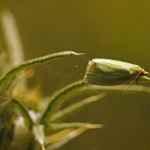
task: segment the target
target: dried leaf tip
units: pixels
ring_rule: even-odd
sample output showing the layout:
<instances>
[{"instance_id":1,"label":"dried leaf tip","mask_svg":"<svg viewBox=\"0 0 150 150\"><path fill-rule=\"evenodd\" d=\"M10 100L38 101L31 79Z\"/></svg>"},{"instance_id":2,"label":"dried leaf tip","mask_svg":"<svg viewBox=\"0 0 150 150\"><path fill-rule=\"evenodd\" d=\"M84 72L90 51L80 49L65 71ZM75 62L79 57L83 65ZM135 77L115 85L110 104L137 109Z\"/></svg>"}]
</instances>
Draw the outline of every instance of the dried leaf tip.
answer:
<instances>
[{"instance_id":1,"label":"dried leaf tip","mask_svg":"<svg viewBox=\"0 0 150 150\"><path fill-rule=\"evenodd\" d=\"M45 150L45 147L43 143L41 146L41 149L44 150Z\"/></svg>"},{"instance_id":2,"label":"dried leaf tip","mask_svg":"<svg viewBox=\"0 0 150 150\"><path fill-rule=\"evenodd\" d=\"M90 129L103 128L105 126L102 124L87 124L85 127L89 129Z\"/></svg>"},{"instance_id":3,"label":"dried leaf tip","mask_svg":"<svg viewBox=\"0 0 150 150\"><path fill-rule=\"evenodd\" d=\"M92 96L89 98L93 101L96 101L103 98L108 94L104 92L102 93L101 93L97 95Z\"/></svg>"},{"instance_id":4,"label":"dried leaf tip","mask_svg":"<svg viewBox=\"0 0 150 150\"><path fill-rule=\"evenodd\" d=\"M72 51L72 54L75 55L85 55L85 53L79 53Z\"/></svg>"}]
</instances>

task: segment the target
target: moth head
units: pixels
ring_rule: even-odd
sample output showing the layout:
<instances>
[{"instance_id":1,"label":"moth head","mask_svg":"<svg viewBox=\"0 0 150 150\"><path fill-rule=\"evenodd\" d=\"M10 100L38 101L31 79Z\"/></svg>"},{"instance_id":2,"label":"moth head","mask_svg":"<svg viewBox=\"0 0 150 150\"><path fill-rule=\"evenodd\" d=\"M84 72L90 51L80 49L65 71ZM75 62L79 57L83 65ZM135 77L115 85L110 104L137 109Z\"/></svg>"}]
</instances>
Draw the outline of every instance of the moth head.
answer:
<instances>
[{"instance_id":1,"label":"moth head","mask_svg":"<svg viewBox=\"0 0 150 150\"><path fill-rule=\"evenodd\" d=\"M141 76L149 76L149 72L146 72L143 68L143 70L140 75Z\"/></svg>"}]
</instances>

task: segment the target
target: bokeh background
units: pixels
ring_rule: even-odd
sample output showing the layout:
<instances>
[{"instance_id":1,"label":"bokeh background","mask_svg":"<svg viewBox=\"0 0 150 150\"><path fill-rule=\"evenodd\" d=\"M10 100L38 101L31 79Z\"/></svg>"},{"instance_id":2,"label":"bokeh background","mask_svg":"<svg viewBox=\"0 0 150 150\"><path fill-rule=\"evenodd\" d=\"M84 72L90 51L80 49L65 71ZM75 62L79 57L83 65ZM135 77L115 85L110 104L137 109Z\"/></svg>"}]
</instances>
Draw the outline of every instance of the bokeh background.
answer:
<instances>
[{"instance_id":1,"label":"bokeh background","mask_svg":"<svg viewBox=\"0 0 150 150\"><path fill-rule=\"evenodd\" d=\"M84 74L88 60L95 57L102 58L110 58L134 63L144 67L146 71L150 70L149 56L150 54L150 0L139 1L141 0L104 0L106 1L100 0L51 0L0 0L0 11L7 10L11 11L15 17L21 37L24 49L25 57L27 59L55 52L67 50L73 50L79 52L85 52L87 56L76 58L68 58L48 64L36 68L37 73L31 81L33 84L41 82L42 89L45 96L49 95L54 91L66 85L67 84L82 78ZM150 102L149 95L143 94L130 95L129 94L111 94L104 100L94 104L70 119L73 121L84 121L96 123L102 123L106 126L102 129L91 130L64 146L61 150L80 150L84 149L89 150L150 150ZM0 41L4 42L2 29L0 27Z\"/></svg>"}]
</instances>

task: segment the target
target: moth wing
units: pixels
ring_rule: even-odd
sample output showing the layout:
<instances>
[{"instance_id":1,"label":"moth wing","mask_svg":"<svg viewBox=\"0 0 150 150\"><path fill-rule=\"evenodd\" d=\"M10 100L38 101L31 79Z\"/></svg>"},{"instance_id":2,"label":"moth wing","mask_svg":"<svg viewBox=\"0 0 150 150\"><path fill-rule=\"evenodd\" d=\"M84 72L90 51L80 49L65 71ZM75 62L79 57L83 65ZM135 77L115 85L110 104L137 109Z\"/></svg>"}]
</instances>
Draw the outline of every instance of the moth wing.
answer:
<instances>
[{"instance_id":1,"label":"moth wing","mask_svg":"<svg viewBox=\"0 0 150 150\"><path fill-rule=\"evenodd\" d=\"M116 61L104 59L94 59L88 64L87 71L85 77L85 81L86 81L93 84L100 85L113 85L122 84L127 82L131 80L137 72L137 71L140 67L136 65L122 62L120 61Z\"/></svg>"}]
</instances>

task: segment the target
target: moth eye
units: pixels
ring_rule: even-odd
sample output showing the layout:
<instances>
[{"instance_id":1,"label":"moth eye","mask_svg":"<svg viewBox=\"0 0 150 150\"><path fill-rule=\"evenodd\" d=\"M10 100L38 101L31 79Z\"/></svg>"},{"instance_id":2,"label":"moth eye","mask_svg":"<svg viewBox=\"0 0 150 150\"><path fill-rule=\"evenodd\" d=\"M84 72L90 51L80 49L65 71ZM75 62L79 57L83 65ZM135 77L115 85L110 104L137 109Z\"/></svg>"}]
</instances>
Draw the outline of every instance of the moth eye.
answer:
<instances>
[{"instance_id":1,"label":"moth eye","mask_svg":"<svg viewBox=\"0 0 150 150\"><path fill-rule=\"evenodd\" d=\"M144 72L144 75L149 76L149 72Z\"/></svg>"}]
</instances>

